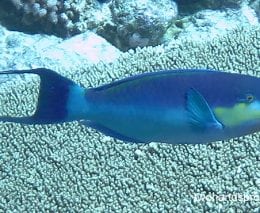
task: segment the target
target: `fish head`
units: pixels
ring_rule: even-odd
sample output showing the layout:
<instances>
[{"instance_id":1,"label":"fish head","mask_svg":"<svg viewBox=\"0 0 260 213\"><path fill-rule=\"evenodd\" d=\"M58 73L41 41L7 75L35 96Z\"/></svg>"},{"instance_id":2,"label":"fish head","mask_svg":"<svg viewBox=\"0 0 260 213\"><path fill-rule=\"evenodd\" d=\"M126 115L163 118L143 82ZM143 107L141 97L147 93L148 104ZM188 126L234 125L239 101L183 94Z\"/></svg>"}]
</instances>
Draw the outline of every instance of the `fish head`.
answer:
<instances>
[{"instance_id":1,"label":"fish head","mask_svg":"<svg viewBox=\"0 0 260 213\"><path fill-rule=\"evenodd\" d=\"M247 130L247 132L255 132L260 131L260 78L249 76L241 75L235 83L230 85L229 86L227 93L229 99L228 104L229 105L217 106L214 110L217 119L222 123L224 127L229 128L237 128Z\"/></svg>"}]
</instances>

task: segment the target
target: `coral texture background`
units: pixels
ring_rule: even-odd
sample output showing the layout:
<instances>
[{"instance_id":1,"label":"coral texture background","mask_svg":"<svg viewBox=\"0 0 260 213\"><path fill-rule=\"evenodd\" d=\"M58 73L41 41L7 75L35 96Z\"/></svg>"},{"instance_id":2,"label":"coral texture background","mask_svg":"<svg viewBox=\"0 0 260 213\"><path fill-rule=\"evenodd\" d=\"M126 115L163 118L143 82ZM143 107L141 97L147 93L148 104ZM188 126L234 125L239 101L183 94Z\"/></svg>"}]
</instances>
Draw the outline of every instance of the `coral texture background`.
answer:
<instances>
[{"instance_id":1,"label":"coral texture background","mask_svg":"<svg viewBox=\"0 0 260 213\"><path fill-rule=\"evenodd\" d=\"M59 212L88 210L92 212L156 212L163 211L182 212L223 211L239 208L243 211L259 212L259 201L233 202L195 201L194 196L198 194L207 194L225 195L237 193L252 195L259 193L260 187L260 152L259 148L260 138L259 133L228 141L202 145L172 145L152 143L146 145L134 144L128 144L113 139L75 122L58 125L36 126L26 126L10 123L0 123L0 211L48 211ZM88 87L92 87L134 74L162 69L187 68L209 68L260 76L260 27L248 28L237 29L222 37L211 42L193 42L184 40L165 47L159 46L140 49L123 54L114 63L91 65L82 62L81 66L73 69L55 66L55 70ZM30 114L34 110L37 94L38 77L26 76L16 78L5 82L0 85L0 92L1 114L20 115Z\"/></svg>"}]
</instances>

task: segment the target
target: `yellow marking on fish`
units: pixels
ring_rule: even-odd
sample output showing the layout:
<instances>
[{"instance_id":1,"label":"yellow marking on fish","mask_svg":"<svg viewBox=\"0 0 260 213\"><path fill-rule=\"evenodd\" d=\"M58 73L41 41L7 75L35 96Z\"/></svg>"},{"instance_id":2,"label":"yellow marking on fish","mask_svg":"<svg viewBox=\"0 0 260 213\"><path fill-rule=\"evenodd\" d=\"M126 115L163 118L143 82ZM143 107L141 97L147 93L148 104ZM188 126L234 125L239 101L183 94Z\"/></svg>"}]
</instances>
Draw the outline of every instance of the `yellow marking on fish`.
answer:
<instances>
[{"instance_id":1,"label":"yellow marking on fish","mask_svg":"<svg viewBox=\"0 0 260 213\"><path fill-rule=\"evenodd\" d=\"M225 125L230 127L239 125L243 123L243 122L247 122L251 120L260 119L260 107L259 103L253 104L255 103L250 104L246 103L239 103L230 108L228 107L216 107L214 110L214 112L219 121L223 123ZM254 106L256 105L257 107Z\"/></svg>"}]
</instances>

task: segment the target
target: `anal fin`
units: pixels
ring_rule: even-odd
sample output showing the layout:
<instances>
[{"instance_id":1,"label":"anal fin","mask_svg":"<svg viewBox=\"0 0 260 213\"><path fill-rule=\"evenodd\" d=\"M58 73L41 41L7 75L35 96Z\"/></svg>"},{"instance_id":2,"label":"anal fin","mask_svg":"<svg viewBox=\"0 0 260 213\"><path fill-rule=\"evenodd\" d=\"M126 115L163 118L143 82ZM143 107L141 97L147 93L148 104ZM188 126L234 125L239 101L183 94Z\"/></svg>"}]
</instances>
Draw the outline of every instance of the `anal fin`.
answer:
<instances>
[{"instance_id":1,"label":"anal fin","mask_svg":"<svg viewBox=\"0 0 260 213\"><path fill-rule=\"evenodd\" d=\"M90 121L86 120L82 120L84 121L80 121L80 123L88 127L90 127L99 131L106 135L110 136L117 139L121 140L125 142L140 143L145 143L142 141L140 141L136 139L126 136L123 135L102 125L95 122Z\"/></svg>"}]
</instances>

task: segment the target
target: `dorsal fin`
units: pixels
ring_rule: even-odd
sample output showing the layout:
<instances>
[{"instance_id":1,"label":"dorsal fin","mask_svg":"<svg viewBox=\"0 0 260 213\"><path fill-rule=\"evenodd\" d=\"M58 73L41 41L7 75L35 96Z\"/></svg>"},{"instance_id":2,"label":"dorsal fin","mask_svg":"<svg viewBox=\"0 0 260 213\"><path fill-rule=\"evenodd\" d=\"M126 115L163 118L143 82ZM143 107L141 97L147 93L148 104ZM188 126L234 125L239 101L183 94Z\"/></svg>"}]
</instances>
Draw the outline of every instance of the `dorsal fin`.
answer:
<instances>
[{"instance_id":1,"label":"dorsal fin","mask_svg":"<svg viewBox=\"0 0 260 213\"><path fill-rule=\"evenodd\" d=\"M117 86L124 83L133 81L139 79L147 78L152 77L157 78L155 77L160 77L164 75L168 77L170 76L168 75L189 75L201 73L214 73L218 71L203 69L177 69L175 70L164 70L160 71L148 72L132 76L119 80L103 85L100 86L95 88L91 88L91 90L98 91L104 90L112 87Z\"/></svg>"}]
</instances>

